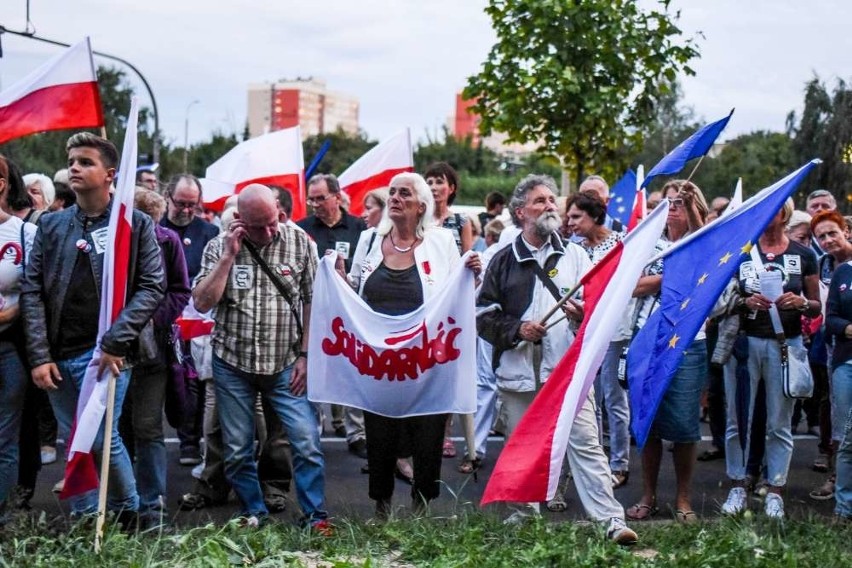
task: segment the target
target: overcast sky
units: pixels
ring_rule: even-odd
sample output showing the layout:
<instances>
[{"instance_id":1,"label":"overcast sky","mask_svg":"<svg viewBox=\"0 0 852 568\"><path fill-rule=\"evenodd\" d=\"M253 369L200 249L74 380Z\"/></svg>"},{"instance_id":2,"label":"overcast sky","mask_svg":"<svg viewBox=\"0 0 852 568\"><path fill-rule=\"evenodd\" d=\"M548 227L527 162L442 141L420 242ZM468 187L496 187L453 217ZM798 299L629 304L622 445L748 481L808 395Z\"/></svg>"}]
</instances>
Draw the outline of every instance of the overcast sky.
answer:
<instances>
[{"instance_id":1,"label":"overcast sky","mask_svg":"<svg viewBox=\"0 0 852 568\"><path fill-rule=\"evenodd\" d=\"M439 130L452 112L455 92L463 88L467 76L477 72L495 38L483 9L486 0L300 0L139 0L31 0L31 19L39 36L74 43L89 34L94 49L127 58L145 74L157 98L164 138L182 146L187 105L197 99L189 114L190 142L207 138L212 131L241 132L245 124L247 84L309 75L326 80L328 88L356 95L361 103L360 123L370 137L381 139L408 125L417 139ZM806 2L799 0L673 0L673 9L681 9L680 25L688 37L703 32L698 39L702 57L693 63L698 76L683 79L686 101L700 117L710 120L723 116L734 106L737 110L723 138L759 129L783 130L787 113L801 106L804 83L816 73L832 85L837 77L850 79L852 2L837 0ZM58 48L3 33L0 66L0 89L6 88L56 52ZM1 0L0 25L12 30L25 29L25 0ZM144 105L150 104L139 82L129 73Z\"/></svg>"}]
</instances>

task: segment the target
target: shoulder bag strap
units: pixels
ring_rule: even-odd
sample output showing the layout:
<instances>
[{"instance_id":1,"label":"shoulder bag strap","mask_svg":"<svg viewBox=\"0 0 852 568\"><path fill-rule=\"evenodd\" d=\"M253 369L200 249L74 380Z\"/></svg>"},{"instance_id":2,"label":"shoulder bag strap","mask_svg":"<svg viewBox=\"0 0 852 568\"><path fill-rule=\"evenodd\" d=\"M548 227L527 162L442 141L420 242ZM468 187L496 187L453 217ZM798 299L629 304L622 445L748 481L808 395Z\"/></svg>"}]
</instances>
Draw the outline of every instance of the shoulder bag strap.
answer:
<instances>
[{"instance_id":1,"label":"shoulder bag strap","mask_svg":"<svg viewBox=\"0 0 852 568\"><path fill-rule=\"evenodd\" d=\"M547 260L544 268L535 260L533 260L534 271L537 277L556 300L557 302L562 299L559 289L547 273L553 270L559 259L558 255L551 255Z\"/></svg>"},{"instance_id":2,"label":"shoulder bag strap","mask_svg":"<svg viewBox=\"0 0 852 568\"><path fill-rule=\"evenodd\" d=\"M253 244L244 239L242 243L250 253L255 262L268 277L279 292L289 304L292 315L295 319L297 331L297 345L300 345L303 332L303 328L300 316L295 307L292 295L275 273L261 256Z\"/></svg>"}]
</instances>

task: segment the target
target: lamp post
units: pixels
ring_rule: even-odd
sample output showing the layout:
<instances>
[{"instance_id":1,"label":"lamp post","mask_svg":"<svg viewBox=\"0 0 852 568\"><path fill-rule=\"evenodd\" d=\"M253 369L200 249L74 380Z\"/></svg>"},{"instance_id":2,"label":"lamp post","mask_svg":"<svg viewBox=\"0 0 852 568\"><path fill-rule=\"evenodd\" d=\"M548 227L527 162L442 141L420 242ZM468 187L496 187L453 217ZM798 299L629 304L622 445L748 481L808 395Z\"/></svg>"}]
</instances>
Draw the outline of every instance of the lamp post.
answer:
<instances>
[{"instance_id":1,"label":"lamp post","mask_svg":"<svg viewBox=\"0 0 852 568\"><path fill-rule=\"evenodd\" d=\"M188 173L188 156L189 150L188 141L189 119L189 112L192 106L200 102L198 99L192 101L187 105L185 113L185 133L183 163L183 171Z\"/></svg>"}]
</instances>

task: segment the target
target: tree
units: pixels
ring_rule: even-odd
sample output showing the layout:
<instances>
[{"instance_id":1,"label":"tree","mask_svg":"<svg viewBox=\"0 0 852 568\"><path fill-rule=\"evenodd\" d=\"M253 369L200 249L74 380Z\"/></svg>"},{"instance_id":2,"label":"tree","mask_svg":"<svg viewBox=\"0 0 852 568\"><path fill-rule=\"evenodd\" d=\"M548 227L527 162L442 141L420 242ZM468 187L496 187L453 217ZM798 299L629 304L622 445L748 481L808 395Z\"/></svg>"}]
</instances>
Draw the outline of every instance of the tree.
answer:
<instances>
[{"instance_id":1,"label":"tree","mask_svg":"<svg viewBox=\"0 0 852 568\"><path fill-rule=\"evenodd\" d=\"M698 53L693 38L677 44L681 31L675 24L678 16L667 13L668 0L659 1L664 11L640 9L638 0L490 0L486 12L490 17L498 39L479 73L469 78L464 93L465 98L474 100L473 110L481 116L480 127L485 135L495 130L506 133L510 140L523 143L540 141L545 151L559 158L563 167L573 172L578 183L590 169L612 176L620 174L630 161L623 148L637 145L643 131L652 123L661 97L667 93L678 72L695 74L688 64Z\"/></svg>"},{"instance_id":2,"label":"tree","mask_svg":"<svg viewBox=\"0 0 852 568\"><path fill-rule=\"evenodd\" d=\"M497 175L501 173L499 156L492 150L483 146L481 142L474 146L471 135L460 139L451 135L445 125L443 142L427 138L427 142L418 146L414 151L415 169L421 173L429 164L440 161L446 162L459 172L477 176L486 175Z\"/></svg>"},{"instance_id":3,"label":"tree","mask_svg":"<svg viewBox=\"0 0 852 568\"><path fill-rule=\"evenodd\" d=\"M693 109L682 104L682 89L678 81L668 83L667 88L660 96L656 106L653 119L646 129L639 146L630 149L632 153L629 157L633 166L643 165L648 170L667 154L678 144L689 136L702 126L695 118L695 114Z\"/></svg>"}]
</instances>

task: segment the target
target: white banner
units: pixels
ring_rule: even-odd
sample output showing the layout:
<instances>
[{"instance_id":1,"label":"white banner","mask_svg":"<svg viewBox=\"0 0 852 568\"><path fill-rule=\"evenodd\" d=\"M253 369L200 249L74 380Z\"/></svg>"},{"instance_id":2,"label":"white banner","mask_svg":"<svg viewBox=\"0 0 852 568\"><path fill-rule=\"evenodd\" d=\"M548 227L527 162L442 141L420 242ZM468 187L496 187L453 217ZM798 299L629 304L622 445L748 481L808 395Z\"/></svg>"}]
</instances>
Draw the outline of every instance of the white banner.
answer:
<instances>
[{"instance_id":1,"label":"white banner","mask_svg":"<svg viewBox=\"0 0 852 568\"><path fill-rule=\"evenodd\" d=\"M414 312L399 316L390 316L373 312L335 271L333 257L325 256L319 264L313 292L308 364L308 398L314 402L334 403L358 408L389 417L400 417L447 413L472 414L476 408L476 336L474 275L460 262L443 289Z\"/></svg>"}]
</instances>

